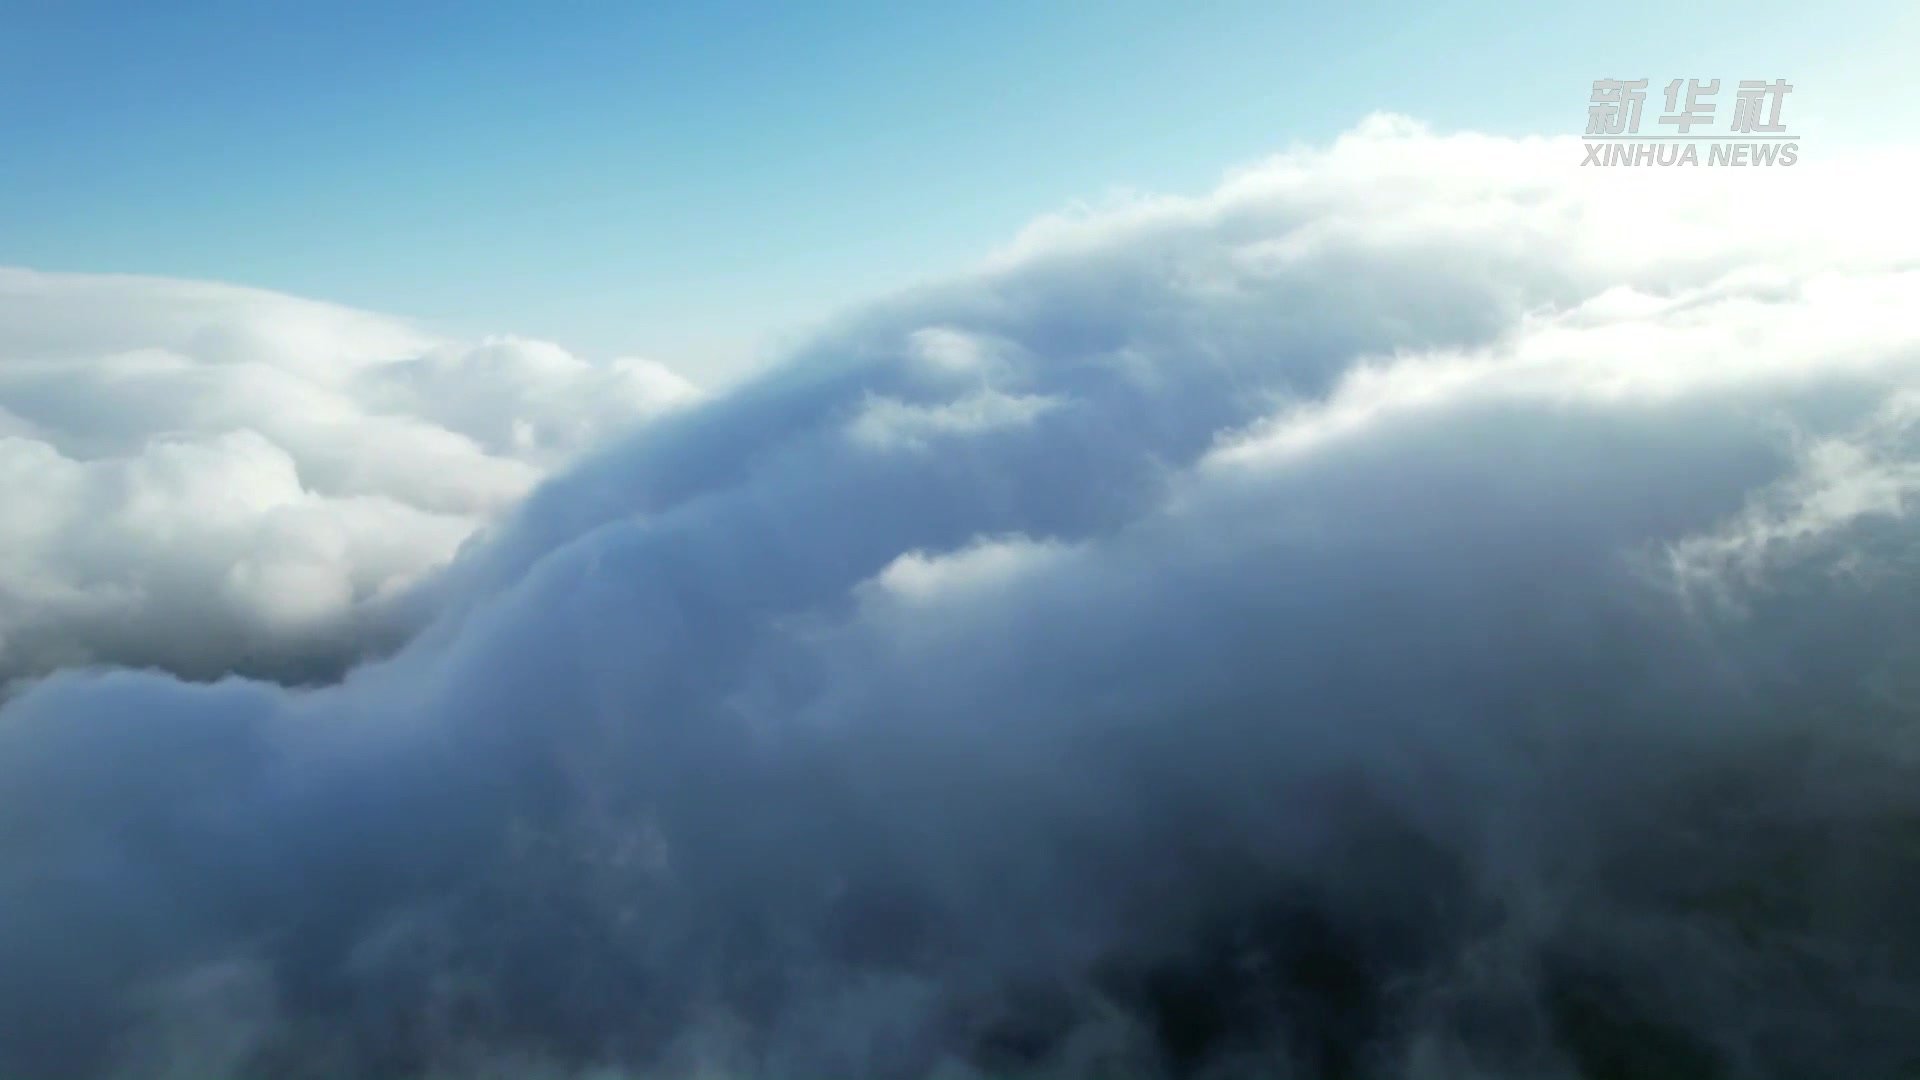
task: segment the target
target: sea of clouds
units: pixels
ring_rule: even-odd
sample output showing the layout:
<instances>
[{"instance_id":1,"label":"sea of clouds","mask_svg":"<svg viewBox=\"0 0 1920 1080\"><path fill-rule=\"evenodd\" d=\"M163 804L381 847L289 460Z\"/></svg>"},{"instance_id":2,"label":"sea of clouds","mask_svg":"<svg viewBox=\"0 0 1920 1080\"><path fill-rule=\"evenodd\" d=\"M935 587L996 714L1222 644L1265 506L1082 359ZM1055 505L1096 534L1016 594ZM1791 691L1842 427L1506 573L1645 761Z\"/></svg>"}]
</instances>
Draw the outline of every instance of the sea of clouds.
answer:
<instances>
[{"instance_id":1,"label":"sea of clouds","mask_svg":"<svg viewBox=\"0 0 1920 1080\"><path fill-rule=\"evenodd\" d=\"M1908 1077L1920 1058L1920 611L1920 229L1887 161L1756 171L1580 170L1578 140L1446 135L1383 116L1326 146L1288 150L1193 198L1133 198L1040 220L974 272L854 311L772 370L708 398L660 368L589 365L543 344L434 342L396 321L228 287L10 272L0 278L0 629L12 683L0 719L0 1076L105 1077L1421 1078Z\"/></svg>"}]
</instances>

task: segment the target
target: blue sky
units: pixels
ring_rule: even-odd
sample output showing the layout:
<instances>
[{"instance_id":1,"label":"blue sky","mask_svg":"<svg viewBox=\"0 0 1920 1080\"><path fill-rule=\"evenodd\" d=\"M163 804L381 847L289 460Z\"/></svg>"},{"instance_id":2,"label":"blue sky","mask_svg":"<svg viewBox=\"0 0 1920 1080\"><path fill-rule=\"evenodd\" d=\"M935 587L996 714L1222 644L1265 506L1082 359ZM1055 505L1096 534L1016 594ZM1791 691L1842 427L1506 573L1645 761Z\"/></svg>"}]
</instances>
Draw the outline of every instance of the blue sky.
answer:
<instances>
[{"instance_id":1,"label":"blue sky","mask_svg":"<svg viewBox=\"0 0 1920 1080\"><path fill-rule=\"evenodd\" d=\"M1026 4L375 5L51 3L10 0L0 41L0 265L210 277L409 315L458 333L510 331L552 338L591 356L640 352L694 371L723 372L843 305L968 265L1038 213L1118 189L1200 191L1226 168L1299 140L1325 140L1376 108L1408 113L1440 127L1576 134L1593 77L1789 78L1797 87L1785 118L1808 144L1898 140L1915 128L1911 58L1920 9L1904 0L1833 7L1804 2L1573 5L1352 3Z\"/></svg>"}]
</instances>

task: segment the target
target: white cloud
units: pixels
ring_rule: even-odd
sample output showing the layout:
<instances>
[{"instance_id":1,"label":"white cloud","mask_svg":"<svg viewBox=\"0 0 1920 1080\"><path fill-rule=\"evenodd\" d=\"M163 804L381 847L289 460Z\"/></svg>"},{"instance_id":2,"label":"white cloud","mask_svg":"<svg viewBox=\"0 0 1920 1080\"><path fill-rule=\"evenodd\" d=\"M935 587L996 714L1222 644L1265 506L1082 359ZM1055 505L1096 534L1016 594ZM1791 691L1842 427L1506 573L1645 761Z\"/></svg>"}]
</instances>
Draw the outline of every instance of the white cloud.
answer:
<instances>
[{"instance_id":1,"label":"white cloud","mask_svg":"<svg viewBox=\"0 0 1920 1080\"><path fill-rule=\"evenodd\" d=\"M1440 135L1383 117L1326 148L1289 151L1196 198L1150 199L1036 224L984 271L879 303L774 371L560 470L435 580L428 626L394 656L302 693L240 679L193 687L159 675L63 673L13 697L0 717L0 1026L29 1036L0 1046L0 1066L73 1076L238 1057L261 1072L291 1059L339 1076L405 1066L456 1075L612 1066L675 1075L700 1062L763 1076L1237 1075L1256 1065L1300 1077L1675 1075L1892 1075L1920 1057L1920 952L1910 825L1920 811L1912 397L1920 388L1912 223L1893 187L1834 186L1834 169L1581 171L1576 142ZM486 393L442 395L467 367L543 394L564 358L524 347L447 364L410 344L411 366L355 365L348 402L385 401L487 462L538 469L501 448L571 439L580 397L520 426ZM245 530L312 487L302 450L261 419L185 464L141 434L141 483L209 529ZM251 562L215 545L209 557L282 620L340 603L329 561L375 531L294 523ZM495 505L478 469L361 473L348 453L321 469L341 494L454 515ZM216 993L163 992L216 969L279 1005L244 1017ZM86 484L71 480L7 529L51 536ZM73 442L26 441L16 472L55 477ZM1694 604L1695 566L1708 567L1740 605ZM10 394L6 408L36 431L55 413ZM173 361L143 357L110 368L140 379ZM159 1034L218 1031L212 1051Z\"/></svg>"},{"instance_id":2,"label":"white cloud","mask_svg":"<svg viewBox=\"0 0 1920 1080\"><path fill-rule=\"evenodd\" d=\"M888 397L871 397L848 427L848 435L857 442L878 449L901 448L923 448L938 438L973 435L1001 428L1030 425L1035 419L1060 403L1046 396L1009 394L986 387L961 398L932 405L915 405Z\"/></svg>"},{"instance_id":3,"label":"white cloud","mask_svg":"<svg viewBox=\"0 0 1920 1080\"><path fill-rule=\"evenodd\" d=\"M880 571L873 581L883 595L912 605L932 603L957 594L976 594L980 589L1001 590L1031 573L1042 572L1051 558L1061 550L1057 544L1037 543L1021 536L997 540L980 539L961 549L938 556L915 550L900 555Z\"/></svg>"},{"instance_id":4,"label":"white cloud","mask_svg":"<svg viewBox=\"0 0 1920 1080\"><path fill-rule=\"evenodd\" d=\"M387 601L451 556L463 540L532 487L547 471L619 431L694 398L689 384L640 360L591 365L547 344L506 339L467 346L437 341L398 320L253 290L192 282L0 270L0 537L0 679L90 661L161 665L200 676L241 669L300 677L324 673L350 658Z\"/></svg>"}]
</instances>

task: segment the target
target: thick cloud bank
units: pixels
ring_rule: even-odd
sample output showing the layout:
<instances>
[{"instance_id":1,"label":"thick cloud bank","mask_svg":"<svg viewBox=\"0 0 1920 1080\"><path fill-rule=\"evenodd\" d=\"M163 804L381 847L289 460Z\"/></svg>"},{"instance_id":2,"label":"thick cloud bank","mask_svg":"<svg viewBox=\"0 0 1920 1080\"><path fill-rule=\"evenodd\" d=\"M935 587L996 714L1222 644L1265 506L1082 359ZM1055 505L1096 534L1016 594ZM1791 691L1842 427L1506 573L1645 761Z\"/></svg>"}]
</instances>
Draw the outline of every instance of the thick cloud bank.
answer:
<instances>
[{"instance_id":1,"label":"thick cloud bank","mask_svg":"<svg viewBox=\"0 0 1920 1080\"><path fill-rule=\"evenodd\" d=\"M59 275L0 269L0 680L88 661L157 665L200 678L237 670L300 679L335 671L365 643L392 599L561 462L625 427L690 399L693 390L666 370L637 362L591 366L550 345L514 340L452 346L390 319L253 290L150 278Z\"/></svg>"},{"instance_id":2,"label":"thick cloud bank","mask_svg":"<svg viewBox=\"0 0 1920 1080\"><path fill-rule=\"evenodd\" d=\"M313 691L132 673L56 675L14 698L0 724L0 1075L113 1077L1527 1077L1903 1077L1920 1062L1919 550L1908 507L1920 480L1920 249L1896 190L1817 170L1583 170L1572 141L1445 136L1378 119L1327 148L1284 153L1197 199L1145 200L1040 222L978 275L876 306L742 389L660 420L544 484L429 589L435 616L398 654Z\"/></svg>"}]
</instances>

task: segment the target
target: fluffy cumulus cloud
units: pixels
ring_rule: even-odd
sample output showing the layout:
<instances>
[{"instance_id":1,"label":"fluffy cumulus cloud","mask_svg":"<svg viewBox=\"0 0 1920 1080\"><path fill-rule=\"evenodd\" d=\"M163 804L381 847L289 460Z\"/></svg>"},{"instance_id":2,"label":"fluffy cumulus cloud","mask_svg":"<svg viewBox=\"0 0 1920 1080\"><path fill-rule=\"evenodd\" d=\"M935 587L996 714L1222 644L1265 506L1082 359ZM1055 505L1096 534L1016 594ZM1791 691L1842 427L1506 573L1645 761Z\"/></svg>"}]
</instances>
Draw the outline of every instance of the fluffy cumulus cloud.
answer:
<instances>
[{"instance_id":1,"label":"fluffy cumulus cloud","mask_svg":"<svg viewBox=\"0 0 1920 1080\"><path fill-rule=\"evenodd\" d=\"M334 672L397 619L394 599L557 465L623 428L692 399L692 387L664 369L635 361L593 366L547 344L508 339L467 346L445 343L392 319L258 291L190 282L0 270L0 598L0 681L87 661L160 666L199 678L237 670L299 680Z\"/></svg>"},{"instance_id":2,"label":"fluffy cumulus cloud","mask_svg":"<svg viewBox=\"0 0 1920 1080\"><path fill-rule=\"evenodd\" d=\"M1920 490L1920 272L1912 218L1872 170L1581 170L1573 141L1484 139L1377 119L1328 147L1284 152L1197 198L1140 199L1041 221L975 274L875 305L740 389L659 419L546 481L420 593L431 614L398 652L309 690L239 679L196 685L153 673L60 673L13 697L0 730L0 1073L49 1076L1380 1077L1900 1077L1920 1063L1920 698L1914 498ZM302 464L298 426L168 445L96 419L86 440L29 442L48 463L90 453L190 491L228 470L250 491L302 491L324 473L371 518L364 532L289 518L274 553L404 532L377 515L463 513L527 482L514 454L591 413L506 424L485 394L447 405L441 359L312 377L433 425L413 443ZM267 612L329 595L297 557L278 555L236 588ZM353 486L438 481L446 431L477 464L443 499ZM247 502L186 495L198 529L248 515ZM458 360L536 375L556 356ZM194 551L225 575L259 550Z\"/></svg>"}]
</instances>

